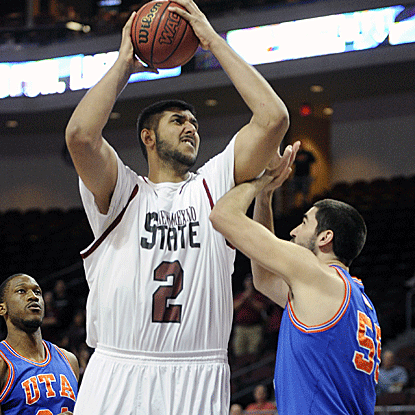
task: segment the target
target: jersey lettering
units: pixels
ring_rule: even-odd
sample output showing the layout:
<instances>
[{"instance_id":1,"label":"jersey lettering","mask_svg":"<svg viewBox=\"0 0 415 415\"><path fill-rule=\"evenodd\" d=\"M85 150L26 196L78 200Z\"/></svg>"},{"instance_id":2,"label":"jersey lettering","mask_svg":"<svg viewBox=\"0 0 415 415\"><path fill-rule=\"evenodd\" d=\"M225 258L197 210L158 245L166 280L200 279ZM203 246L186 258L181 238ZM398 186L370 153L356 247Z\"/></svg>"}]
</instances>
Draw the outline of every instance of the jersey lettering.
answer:
<instances>
[{"instance_id":1,"label":"jersey lettering","mask_svg":"<svg viewBox=\"0 0 415 415\"><path fill-rule=\"evenodd\" d=\"M51 398L57 396L51 384L56 381L54 374L39 374L41 375L34 376L22 382L21 385L25 393L27 405L32 405L40 399L41 395L39 384L45 384L45 392L46 398ZM60 377L60 396L69 398L74 401L76 400L74 392L68 380L65 375L61 374ZM44 414L40 413L39 415L47 415L46 413Z\"/></svg>"},{"instance_id":2,"label":"jersey lettering","mask_svg":"<svg viewBox=\"0 0 415 415\"><path fill-rule=\"evenodd\" d=\"M365 373L371 375L375 367L374 376L376 383L378 379L379 365L381 348L380 327L375 325L376 346L374 340L367 335L367 330L374 332L371 319L364 313L358 310L358 319L357 340L360 347L368 351L368 357L366 358L364 353L357 351L354 352L353 362L356 369ZM375 357L377 358L375 365Z\"/></svg>"},{"instance_id":3,"label":"jersey lettering","mask_svg":"<svg viewBox=\"0 0 415 415\"><path fill-rule=\"evenodd\" d=\"M168 280L166 279L172 275L173 279L172 285L163 285L156 290L153 295L153 314L152 321L162 323L181 323L181 317L182 305L176 304L169 304L169 300L178 298L177 297L183 289L183 270L179 262L180 261L168 262L164 261L158 266L154 272L154 280L163 282Z\"/></svg>"},{"instance_id":4,"label":"jersey lettering","mask_svg":"<svg viewBox=\"0 0 415 415\"><path fill-rule=\"evenodd\" d=\"M26 396L26 404L31 405L38 401L40 398L40 393L36 377L34 376L22 382L22 388L24 389Z\"/></svg>"},{"instance_id":5,"label":"jersey lettering","mask_svg":"<svg viewBox=\"0 0 415 415\"><path fill-rule=\"evenodd\" d=\"M49 397L47 398L56 396L56 394L51 385L51 382L55 382L56 380L54 375L52 374L41 374L43 375L38 375L37 377L40 383L45 383L46 387L46 392L47 390L46 396Z\"/></svg>"},{"instance_id":6,"label":"jersey lettering","mask_svg":"<svg viewBox=\"0 0 415 415\"><path fill-rule=\"evenodd\" d=\"M379 374L379 368L381 352L381 330L379 326L377 324L376 327L376 334L377 348L377 352L378 360L376 364L375 375L375 383L378 384Z\"/></svg>"},{"instance_id":7,"label":"jersey lettering","mask_svg":"<svg viewBox=\"0 0 415 415\"><path fill-rule=\"evenodd\" d=\"M60 395L68 398L74 401L76 400L75 395L71 386L68 380L65 375L61 374L60 377L61 384Z\"/></svg>"},{"instance_id":8,"label":"jersey lettering","mask_svg":"<svg viewBox=\"0 0 415 415\"><path fill-rule=\"evenodd\" d=\"M141 238L140 244L142 248L151 249L159 242L159 248L174 251L185 248L186 235L188 235L189 243L190 247L195 248L200 248L200 244L197 240L197 232L199 225L199 221L195 220L197 216L194 208L190 207L176 212L173 215L166 211L154 212L148 212L146 216L144 228L150 235Z\"/></svg>"},{"instance_id":9,"label":"jersey lettering","mask_svg":"<svg viewBox=\"0 0 415 415\"><path fill-rule=\"evenodd\" d=\"M36 412L36 415L54 415L49 409L43 409ZM67 407L62 407L60 413L68 412L69 410L69 408ZM60 414L55 414L55 415L59 415Z\"/></svg>"}]
</instances>

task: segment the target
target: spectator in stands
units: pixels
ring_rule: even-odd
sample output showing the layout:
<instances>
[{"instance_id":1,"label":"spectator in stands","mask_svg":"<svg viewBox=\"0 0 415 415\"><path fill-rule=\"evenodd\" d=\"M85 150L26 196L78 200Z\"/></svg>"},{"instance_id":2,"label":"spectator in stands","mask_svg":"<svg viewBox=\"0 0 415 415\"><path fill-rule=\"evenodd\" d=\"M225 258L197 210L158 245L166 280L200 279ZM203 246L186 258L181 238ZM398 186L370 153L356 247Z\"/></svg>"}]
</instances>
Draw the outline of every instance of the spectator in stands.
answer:
<instances>
[{"instance_id":1,"label":"spectator in stands","mask_svg":"<svg viewBox=\"0 0 415 415\"><path fill-rule=\"evenodd\" d=\"M236 403L231 405L229 415L242 415L243 413L243 408L240 404Z\"/></svg>"},{"instance_id":2,"label":"spectator in stands","mask_svg":"<svg viewBox=\"0 0 415 415\"><path fill-rule=\"evenodd\" d=\"M45 314L43 320L42 326L42 330L43 338L53 343L58 343L59 339L59 329L60 321L59 323L58 313L55 304L54 297L52 291L46 291L44 294L45 310Z\"/></svg>"},{"instance_id":3,"label":"spectator in stands","mask_svg":"<svg viewBox=\"0 0 415 415\"><path fill-rule=\"evenodd\" d=\"M382 358L380 367L379 372L379 379L377 387L377 391L378 395L385 393L392 393L401 392L404 387L408 382L408 374L406 369L402 366L397 365L395 361L395 353L391 350L385 350L382 354Z\"/></svg>"},{"instance_id":4,"label":"spectator in stands","mask_svg":"<svg viewBox=\"0 0 415 415\"><path fill-rule=\"evenodd\" d=\"M258 384L254 390L254 397L255 401L247 406L244 413L254 413L260 411L269 411L268 414L273 414L276 409L276 405L272 402L267 400L268 392L266 386L262 384Z\"/></svg>"},{"instance_id":5,"label":"spectator in stands","mask_svg":"<svg viewBox=\"0 0 415 415\"><path fill-rule=\"evenodd\" d=\"M87 342L83 342L78 348L76 355L78 359L79 363L79 385L81 384L82 380L86 367L93 352L93 349L89 348L86 343Z\"/></svg>"},{"instance_id":6,"label":"spectator in stands","mask_svg":"<svg viewBox=\"0 0 415 415\"><path fill-rule=\"evenodd\" d=\"M55 305L60 326L61 335L67 329L72 320L73 316L73 311L74 299L68 290L66 284L64 280L59 279L55 283L53 290Z\"/></svg>"},{"instance_id":7,"label":"spectator in stands","mask_svg":"<svg viewBox=\"0 0 415 415\"><path fill-rule=\"evenodd\" d=\"M278 338L282 317L283 312L283 308L278 304L272 303L268 311L268 315L265 326L264 331L264 345L265 349L275 352L277 347Z\"/></svg>"},{"instance_id":8,"label":"spectator in stands","mask_svg":"<svg viewBox=\"0 0 415 415\"><path fill-rule=\"evenodd\" d=\"M293 178L291 182L292 190L292 196L294 205L299 207L302 206L304 207L309 201L310 185L311 187L312 178L310 174L311 166L316 160L312 152L304 149L300 149L297 154L296 159L294 162L295 168Z\"/></svg>"},{"instance_id":9,"label":"spectator in stands","mask_svg":"<svg viewBox=\"0 0 415 415\"><path fill-rule=\"evenodd\" d=\"M236 295L233 302L235 314L234 319L233 350L235 357L248 355L256 356L259 351L263 338L263 333L264 317L268 302L266 298L254 288L252 274L246 274L244 281L244 291Z\"/></svg>"},{"instance_id":10,"label":"spectator in stands","mask_svg":"<svg viewBox=\"0 0 415 415\"><path fill-rule=\"evenodd\" d=\"M67 334L69 342L69 349L72 351L76 351L82 343L84 343L86 339L85 310L77 310L74 315L71 323L67 331Z\"/></svg>"}]
</instances>

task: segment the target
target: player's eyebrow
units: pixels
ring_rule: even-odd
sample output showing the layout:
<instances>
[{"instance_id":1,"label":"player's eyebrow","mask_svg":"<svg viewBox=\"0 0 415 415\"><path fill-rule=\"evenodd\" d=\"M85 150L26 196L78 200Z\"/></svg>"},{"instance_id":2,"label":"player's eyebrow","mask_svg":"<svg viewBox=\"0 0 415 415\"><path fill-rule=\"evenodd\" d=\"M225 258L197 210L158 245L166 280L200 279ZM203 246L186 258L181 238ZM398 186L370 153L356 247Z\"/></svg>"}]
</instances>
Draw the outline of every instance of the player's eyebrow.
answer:
<instances>
[{"instance_id":1,"label":"player's eyebrow","mask_svg":"<svg viewBox=\"0 0 415 415\"><path fill-rule=\"evenodd\" d=\"M175 118L173 117L180 119L181 122L183 122L187 120L187 117L184 115L179 113L176 113L172 114L172 118ZM189 118L189 121L194 125L197 130L199 126L197 119L193 116Z\"/></svg>"}]
</instances>

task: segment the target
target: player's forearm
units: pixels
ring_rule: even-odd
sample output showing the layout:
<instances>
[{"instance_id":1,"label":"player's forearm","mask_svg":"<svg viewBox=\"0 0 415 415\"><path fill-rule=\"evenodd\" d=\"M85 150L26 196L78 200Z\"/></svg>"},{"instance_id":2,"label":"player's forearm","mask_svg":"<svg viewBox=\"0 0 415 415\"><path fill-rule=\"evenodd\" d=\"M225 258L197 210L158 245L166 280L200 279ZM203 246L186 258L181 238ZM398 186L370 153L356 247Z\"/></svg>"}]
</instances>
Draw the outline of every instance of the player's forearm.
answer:
<instances>
[{"instance_id":1,"label":"player's forearm","mask_svg":"<svg viewBox=\"0 0 415 415\"><path fill-rule=\"evenodd\" d=\"M272 212L272 192L268 191L267 192L263 191L256 196L253 217L255 221L263 225L272 232L274 233L273 217ZM270 277L275 276L257 262L251 259L251 266L253 277L253 281L254 285L259 292L264 292L264 285L266 288Z\"/></svg>"},{"instance_id":2,"label":"player's forearm","mask_svg":"<svg viewBox=\"0 0 415 415\"><path fill-rule=\"evenodd\" d=\"M124 88L128 81L131 71L129 64L121 59L118 59L113 66L96 85L87 92L74 111L68 124L66 132L68 141L77 139L88 140L100 139L104 128L117 98Z\"/></svg>"},{"instance_id":3,"label":"player's forearm","mask_svg":"<svg viewBox=\"0 0 415 415\"><path fill-rule=\"evenodd\" d=\"M245 182L233 188L223 196L219 200L214 207L210 215L210 219L215 229L222 233L228 239L237 237L241 222L246 219L246 212L251 203L259 191L256 180L252 182Z\"/></svg>"},{"instance_id":4,"label":"player's forearm","mask_svg":"<svg viewBox=\"0 0 415 415\"><path fill-rule=\"evenodd\" d=\"M266 227L272 232L274 233L274 228L272 208L272 198L273 192L267 191L266 193L265 191L258 194L255 199L255 202L253 218L255 221L260 223Z\"/></svg>"},{"instance_id":5,"label":"player's forearm","mask_svg":"<svg viewBox=\"0 0 415 415\"><path fill-rule=\"evenodd\" d=\"M245 102L252 112L254 121L265 128L273 128L280 129L283 127L288 128L289 117L287 108L283 102L269 84L255 68L247 63L227 44L225 40L218 35L209 43L209 48L218 60Z\"/></svg>"}]
</instances>

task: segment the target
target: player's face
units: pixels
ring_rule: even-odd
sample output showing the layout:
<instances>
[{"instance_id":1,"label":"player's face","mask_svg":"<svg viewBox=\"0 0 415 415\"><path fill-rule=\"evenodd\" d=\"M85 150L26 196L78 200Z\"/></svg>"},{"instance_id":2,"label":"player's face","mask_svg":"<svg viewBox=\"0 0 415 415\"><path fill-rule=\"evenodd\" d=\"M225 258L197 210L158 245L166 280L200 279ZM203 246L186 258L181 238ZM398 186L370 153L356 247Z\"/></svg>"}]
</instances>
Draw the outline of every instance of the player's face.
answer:
<instances>
[{"instance_id":1,"label":"player's face","mask_svg":"<svg viewBox=\"0 0 415 415\"><path fill-rule=\"evenodd\" d=\"M31 277L27 275L20 275L11 280L5 294L5 302L3 305L2 312L12 325L26 332L34 332L41 326L44 315L44 302L41 289L35 280Z\"/></svg>"},{"instance_id":2,"label":"player's face","mask_svg":"<svg viewBox=\"0 0 415 415\"><path fill-rule=\"evenodd\" d=\"M161 118L156 132L157 152L162 161L178 163L189 168L195 164L198 152L200 140L198 132L198 123L195 117L190 111L176 110L166 110Z\"/></svg>"},{"instance_id":3,"label":"player's face","mask_svg":"<svg viewBox=\"0 0 415 415\"><path fill-rule=\"evenodd\" d=\"M302 223L290 232L291 241L310 250L315 253L317 252L316 245L317 236L316 233L317 221L315 216L316 214L317 208L313 207L304 215Z\"/></svg>"}]
</instances>

